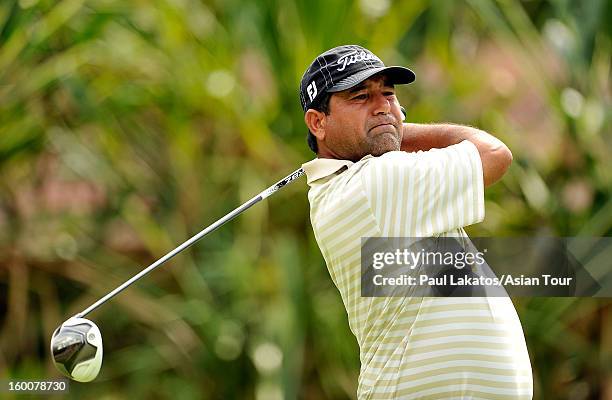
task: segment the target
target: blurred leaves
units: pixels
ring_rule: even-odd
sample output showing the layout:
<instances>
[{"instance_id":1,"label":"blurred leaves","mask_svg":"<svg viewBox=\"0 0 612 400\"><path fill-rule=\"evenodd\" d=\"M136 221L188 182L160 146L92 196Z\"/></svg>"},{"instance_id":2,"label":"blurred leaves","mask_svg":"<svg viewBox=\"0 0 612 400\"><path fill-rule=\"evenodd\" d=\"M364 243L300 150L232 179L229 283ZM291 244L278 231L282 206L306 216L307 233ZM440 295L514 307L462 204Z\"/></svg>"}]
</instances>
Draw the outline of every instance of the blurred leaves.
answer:
<instances>
[{"instance_id":1,"label":"blurred leaves","mask_svg":"<svg viewBox=\"0 0 612 400\"><path fill-rule=\"evenodd\" d=\"M450 121L474 125L497 135L512 148L515 161L504 180L487 191L487 219L469 230L471 235L612 235L610 103L610 3L605 1L356 1L222 1L8 0L0 3L0 291L0 370L2 377L39 378L57 376L47 354L50 335L58 324L310 158L297 89L303 70L319 52L336 45L355 42L369 47L388 64L408 65L417 73L417 83L397 90L412 122ZM72 384L71 398L354 398L359 368L358 348L349 328L341 299L331 282L309 226L306 182L300 181L261 203L114 299L92 316L103 331L106 355L100 378L90 385ZM608 299L517 299L515 303L524 326L534 370L537 398L603 398L612 394L612 321Z\"/></svg>"}]
</instances>

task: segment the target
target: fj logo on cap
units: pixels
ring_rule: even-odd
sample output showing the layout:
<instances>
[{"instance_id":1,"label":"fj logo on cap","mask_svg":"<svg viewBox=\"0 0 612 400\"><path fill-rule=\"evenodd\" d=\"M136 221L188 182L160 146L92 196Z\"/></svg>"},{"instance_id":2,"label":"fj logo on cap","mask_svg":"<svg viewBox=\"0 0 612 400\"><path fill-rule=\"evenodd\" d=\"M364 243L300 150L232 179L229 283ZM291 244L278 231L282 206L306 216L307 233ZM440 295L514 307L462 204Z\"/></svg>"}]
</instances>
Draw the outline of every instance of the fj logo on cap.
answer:
<instances>
[{"instance_id":1,"label":"fj logo on cap","mask_svg":"<svg viewBox=\"0 0 612 400\"><path fill-rule=\"evenodd\" d=\"M307 87L307 92L311 102L313 101L317 94L318 93L315 81L312 81Z\"/></svg>"},{"instance_id":2,"label":"fj logo on cap","mask_svg":"<svg viewBox=\"0 0 612 400\"><path fill-rule=\"evenodd\" d=\"M342 66L336 70L343 71L347 66L359 61L375 60L380 61L380 59L371 53L367 53L364 51L354 51L339 58L337 62L338 65Z\"/></svg>"}]
</instances>

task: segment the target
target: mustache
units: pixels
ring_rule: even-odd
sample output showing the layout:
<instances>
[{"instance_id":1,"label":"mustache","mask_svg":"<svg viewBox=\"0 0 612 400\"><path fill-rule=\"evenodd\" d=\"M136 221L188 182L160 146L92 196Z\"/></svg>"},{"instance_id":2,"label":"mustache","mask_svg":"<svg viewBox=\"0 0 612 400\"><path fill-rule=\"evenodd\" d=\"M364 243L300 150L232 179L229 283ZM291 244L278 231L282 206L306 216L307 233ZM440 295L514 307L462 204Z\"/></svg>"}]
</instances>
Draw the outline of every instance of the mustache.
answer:
<instances>
[{"instance_id":1,"label":"mustache","mask_svg":"<svg viewBox=\"0 0 612 400\"><path fill-rule=\"evenodd\" d=\"M378 126L386 124L390 124L397 127L399 121L394 117L391 115L386 115L388 116L376 118L377 119L373 120L369 121L367 127L368 131Z\"/></svg>"}]
</instances>

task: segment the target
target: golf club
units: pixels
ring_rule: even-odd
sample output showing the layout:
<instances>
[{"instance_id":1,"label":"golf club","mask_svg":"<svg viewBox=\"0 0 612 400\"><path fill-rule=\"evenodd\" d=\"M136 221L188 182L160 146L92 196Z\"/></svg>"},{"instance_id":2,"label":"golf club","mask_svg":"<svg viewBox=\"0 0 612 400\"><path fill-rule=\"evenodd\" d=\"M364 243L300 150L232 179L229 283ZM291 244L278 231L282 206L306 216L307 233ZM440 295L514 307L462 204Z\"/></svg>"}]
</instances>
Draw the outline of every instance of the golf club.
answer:
<instances>
[{"instance_id":1,"label":"golf club","mask_svg":"<svg viewBox=\"0 0 612 400\"><path fill-rule=\"evenodd\" d=\"M271 195L286 185L304 174L304 170L300 168L260 193L201 231L125 282L104 296L84 310L67 320L54 331L51 341L51 353L55 364L59 371L71 379L82 382L88 382L96 378L101 367L103 350L101 333L95 323L84 317L138 280L190 246L205 236L236 217L255 204Z\"/></svg>"}]
</instances>

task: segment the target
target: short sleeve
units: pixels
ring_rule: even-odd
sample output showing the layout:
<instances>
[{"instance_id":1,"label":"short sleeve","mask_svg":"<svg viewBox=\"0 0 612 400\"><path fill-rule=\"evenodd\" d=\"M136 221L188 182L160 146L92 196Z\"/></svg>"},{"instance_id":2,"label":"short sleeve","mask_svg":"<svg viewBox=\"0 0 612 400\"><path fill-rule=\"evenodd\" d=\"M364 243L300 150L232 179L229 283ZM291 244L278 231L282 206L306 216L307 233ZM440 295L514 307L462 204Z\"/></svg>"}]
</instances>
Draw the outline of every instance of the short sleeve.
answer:
<instances>
[{"instance_id":1,"label":"short sleeve","mask_svg":"<svg viewBox=\"0 0 612 400\"><path fill-rule=\"evenodd\" d=\"M466 140L458 144L441 149L434 149L412 153L400 151L389 152L379 157L371 158L362 173L362 184L374 215L380 226L381 232L386 236L432 236L480 222L484 219L484 185L481 159L475 145Z\"/></svg>"}]
</instances>

